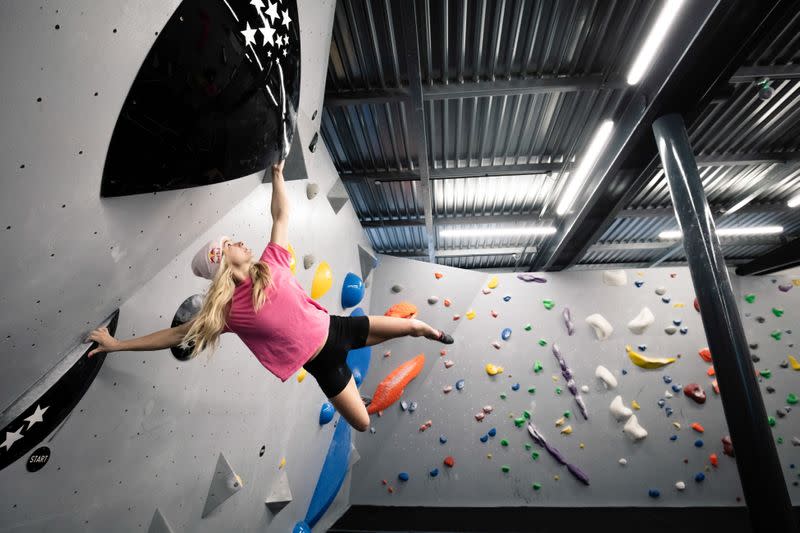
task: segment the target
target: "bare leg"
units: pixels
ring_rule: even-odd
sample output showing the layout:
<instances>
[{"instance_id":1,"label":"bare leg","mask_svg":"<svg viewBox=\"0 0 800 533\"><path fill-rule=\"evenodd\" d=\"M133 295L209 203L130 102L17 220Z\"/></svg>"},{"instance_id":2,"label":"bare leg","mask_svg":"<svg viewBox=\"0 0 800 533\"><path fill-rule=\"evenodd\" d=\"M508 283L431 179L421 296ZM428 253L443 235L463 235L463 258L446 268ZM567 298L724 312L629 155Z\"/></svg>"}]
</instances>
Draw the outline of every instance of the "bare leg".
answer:
<instances>
[{"instance_id":1,"label":"bare leg","mask_svg":"<svg viewBox=\"0 0 800 533\"><path fill-rule=\"evenodd\" d=\"M343 391L329 399L335 408L347 421L353 428L360 432L366 431L369 427L369 415L357 388L353 377L352 376Z\"/></svg>"},{"instance_id":2,"label":"bare leg","mask_svg":"<svg viewBox=\"0 0 800 533\"><path fill-rule=\"evenodd\" d=\"M437 340L440 332L421 320L383 316L375 316L368 316L370 329L366 343L366 346L371 346L396 337L409 336L418 337L423 336L432 340Z\"/></svg>"}]
</instances>

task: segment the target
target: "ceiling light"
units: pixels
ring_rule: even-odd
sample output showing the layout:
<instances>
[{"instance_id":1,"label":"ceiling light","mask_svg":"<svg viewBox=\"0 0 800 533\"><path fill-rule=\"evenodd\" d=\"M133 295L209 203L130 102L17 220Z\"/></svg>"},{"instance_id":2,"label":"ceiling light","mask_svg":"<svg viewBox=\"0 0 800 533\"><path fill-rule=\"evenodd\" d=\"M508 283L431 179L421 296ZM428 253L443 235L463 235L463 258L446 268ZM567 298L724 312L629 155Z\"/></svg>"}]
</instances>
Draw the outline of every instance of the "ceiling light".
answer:
<instances>
[{"instance_id":1,"label":"ceiling light","mask_svg":"<svg viewBox=\"0 0 800 533\"><path fill-rule=\"evenodd\" d=\"M522 227L520 228L511 227L507 228L479 229L449 229L441 230L440 237L488 237L511 236L542 235L551 235L557 231L555 227Z\"/></svg>"},{"instance_id":2,"label":"ceiling light","mask_svg":"<svg viewBox=\"0 0 800 533\"><path fill-rule=\"evenodd\" d=\"M613 129L614 122L610 120L605 120L599 127L592 138L586 151L583 156L579 165L574 173L570 173L570 181L557 208L557 214L562 215L566 213L574 200L579 190L596 161L601 151L607 142Z\"/></svg>"},{"instance_id":3,"label":"ceiling light","mask_svg":"<svg viewBox=\"0 0 800 533\"><path fill-rule=\"evenodd\" d=\"M764 227L740 228L727 228L715 230L718 237L740 236L765 235L783 232L783 226L762 226ZM660 233L658 237L665 240L682 238L682 232L678 230L676 231L665 231Z\"/></svg>"},{"instance_id":4,"label":"ceiling light","mask_svg":"<svg viewBox=\"0 0 800 533\"><path fill-rule=\"evenodd\" d=\"M655 22L643 44L627 76L627 84L634 85L639 82L649 67L662 43L679 10L683 3L683 0L668 0L659 14Z\"/></svg>"},{"instance_id":5,"label":"ceiling light","mask_svg":"<svg viewBox=\"0 0 800 533\"><path fill-rule=\"evenodd\" d=\"M800 195L797 195L789 200L787 204L789 206L788 207L792 208L797 207L800 203Z\"/></svg>"}]
</instances>

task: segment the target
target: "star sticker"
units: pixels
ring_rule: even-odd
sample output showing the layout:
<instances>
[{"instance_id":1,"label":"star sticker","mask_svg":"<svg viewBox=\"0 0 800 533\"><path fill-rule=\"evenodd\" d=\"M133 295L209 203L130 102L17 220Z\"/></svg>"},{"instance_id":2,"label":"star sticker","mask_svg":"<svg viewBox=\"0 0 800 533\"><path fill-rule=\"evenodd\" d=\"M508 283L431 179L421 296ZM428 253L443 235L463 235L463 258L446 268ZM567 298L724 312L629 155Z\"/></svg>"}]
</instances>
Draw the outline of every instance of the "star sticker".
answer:
<instances>
[{"instance_id":1,"label":"star sticker","mask_svg":"<svg viewBox=\"0 0 800 533\"><path fill-rule=\"evenodd\" d=\"M25 420L29 422L27 429L28 431L36 422L43 422L42 415L49 409L49 405L43 409L40 409L40 406L37 404L35 411L32 415L25 419Z\"/></svg>"},{"instance_id":2,"label":"star sticker","mask_svg":"<svg viewBox=\"0 0 800 533\"><path fill-rule=\"evenodd\" d=\"M250 5L252 5L256 7L259 11L265 7L265 6L262 0L251 0Z\"/></svg>"},{"instance_id":3,"label":"star sticker","mask_svg":"<svg viewBox=\"0 0 800 533\"><path fill-rule=\"evenodd\" d=\"M284 47L283 52L284 57L286 57L287 53L288 50L285 48Z\"/></svg>"},{"instance_id":4,"label":"star sticker","mask_svg":"<svg viewBox=\"0 0 800 533\"><path fill-rule=\"evenodd\" d=\"M271 57L271 55L272 55L270 50L268 50L267 53L267 57Z\"/></svg>"},{"instance_id":5,"label":"star sticker","mask_svg":"<svg viewBox=\"0 0 800 533\"><path fill-rule=\"evenodd\" d=\"M289 17L288 10L288 9L283 11L283 19L282 24L286 26L287 30L288 28L289 23L293 20Z\"/></svg>"},{"instance_id":6,"label":"star sticker","mask_svg":"<svg viewBox=\"0 0 800 533\"><path fill-rule=\"evenodd\" d=\"M246 30L240 31L245 37L246 41L245 46L249 45L252 41L252 44L256 44L255 37L256 29L251 29L249 25L249 20L246 24Z\"/></svg>"},{"instance_id":7,"label":"star sticker","mask_svg":"<svg viewBox=\"0 0 800 533\"><path fill-rule=\"evenodd\" d=\"M289 41L289 39L288 34L284 36L284 41L283 39L284 45L284 46L288 45Z\"/></svg>"},{"instance_id":8,"label":"star sticker","mask_svg":"<svg viewBox=\"0 0 800 533\"><path fill-rule=\"evenodd\" d=\"M277 8L277 3L273 4L270 0L270 5L266 13L270 18L272 23L274 23L275 19L279 17L278 11Z\"/></svg>"},{"instance_id":9,"label":"star sticker","mask_svg":"<svg viewBox=\"0 0 800 533\"><path fill-rule=\"evenodd\" d=\"M0 448L5 447L8 451L12 444L16 441L22 438L22 428L21 426L17 432L6 432L6 438L4 442L0 444Z\"/></svg>"},{"instance_id":10,"label":"star sticker","mask_svg":"<svg viewBox=\"0 0 800 533\"><path fill-rule=\"evenodd\" d=\"M264 47L268 43L273 45L273 35L275 34L275 30L268 25L270 24L266 24L265 27L259 28L263 35Z\"/></svg>"}]
</instances>

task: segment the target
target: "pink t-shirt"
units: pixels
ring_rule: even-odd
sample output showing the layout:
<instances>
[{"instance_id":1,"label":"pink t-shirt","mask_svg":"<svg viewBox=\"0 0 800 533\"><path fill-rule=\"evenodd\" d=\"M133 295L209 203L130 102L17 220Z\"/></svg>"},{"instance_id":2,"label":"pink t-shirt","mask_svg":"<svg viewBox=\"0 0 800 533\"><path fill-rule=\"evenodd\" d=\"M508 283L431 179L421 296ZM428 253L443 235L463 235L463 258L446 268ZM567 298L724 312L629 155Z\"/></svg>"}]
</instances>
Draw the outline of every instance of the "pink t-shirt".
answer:
<instances>
[{"instance_id":1,"label":"pink t-shirt","mask_svg":"<svg viewBox=\"0 0 800 533\"><path fill-rule=\"evenodd\" d=\"M236 333L265 367L284 382L306 363L326 337L329 327L330 318L327 310L307 295L290 270L291 255L287 250L274 242L269 242L260 259L269 265L272 278L272 286L265 290L266 299L258 314L254 312L252 301L252 281L249 276L236 287L223 333L230 332Z\"/></svg>"}]
</instances>

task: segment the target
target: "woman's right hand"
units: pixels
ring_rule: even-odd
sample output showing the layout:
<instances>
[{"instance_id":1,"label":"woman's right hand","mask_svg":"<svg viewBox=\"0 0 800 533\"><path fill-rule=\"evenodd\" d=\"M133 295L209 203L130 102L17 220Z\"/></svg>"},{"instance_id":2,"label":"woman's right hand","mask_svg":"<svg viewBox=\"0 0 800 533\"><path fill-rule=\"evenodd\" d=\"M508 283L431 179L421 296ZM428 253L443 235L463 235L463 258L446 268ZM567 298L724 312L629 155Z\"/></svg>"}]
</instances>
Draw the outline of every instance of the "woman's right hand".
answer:
<instances>
[{"instance_id":1,"label":"woman's right hand","mask_svg":"<svg viewBox=\"0 0 800 533\"><path fill-rule=\"evenodd\" d=\"M273 176L278 175L283 175L283 171L285 162L282 158L279 162L272 165L272 172Z\"/></svg>"},{"instance_id":2,"label":"woman's right hand","mask_svg":"<svg viewBox=\"0 0 800 533\"><path fill-rule=\"evenodd\" d=\"M95 353L102 352L108 353L110 352L117 351L120 343L116 338L110 335L106 327L102 327L94 330L90 333L85 342L93 341L98 343L98 347L89 352L88 357L92 357Z\"/></svg>"}]
</instances>

